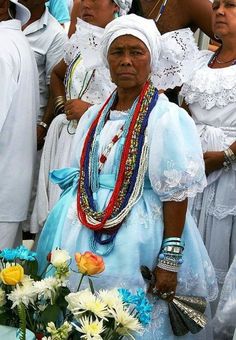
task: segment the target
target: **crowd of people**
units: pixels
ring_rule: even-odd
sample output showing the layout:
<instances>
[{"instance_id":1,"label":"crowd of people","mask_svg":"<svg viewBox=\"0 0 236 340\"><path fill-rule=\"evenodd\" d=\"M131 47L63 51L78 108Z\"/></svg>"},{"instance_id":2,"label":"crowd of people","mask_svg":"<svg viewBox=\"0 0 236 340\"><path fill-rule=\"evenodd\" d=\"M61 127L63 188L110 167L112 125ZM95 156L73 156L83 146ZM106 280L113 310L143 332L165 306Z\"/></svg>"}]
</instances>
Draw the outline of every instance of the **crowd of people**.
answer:
<instances>
[{"instance_id":1,"label":"crowd of people","mask_svg":"<svg viewBox=\"0 0 236 340\"><path fill-rule=\"evenodd\" d=\"M152 321L142 335L138 335L134 339L155 340L176 340L169 320L167 303L176 295L199 296L206 298L208 323L202 331L194 335L189 333L180 339L219 340L232 340L235 331L236 313L236 106L236 0L49 0L0 0L0 81L2 85L0 95L0 185L0 249L11 248L22 244L22 235L26 232L34 236L40 271L44 269L49 252L59 247L71 253L90 251L104 257L105 272L94 280L97 288L123 287L133 290L143 288L154 305ZM198 50L193 34L198 28L217 44L216 51ZM144 278L140 269L144 265L153 273L151 283ZM73 271L68 281L72 291L79 285ZM70 21L69 32L64 26ZM77 264L72 261L72 269Z\"/></svg>"}]
</instances>

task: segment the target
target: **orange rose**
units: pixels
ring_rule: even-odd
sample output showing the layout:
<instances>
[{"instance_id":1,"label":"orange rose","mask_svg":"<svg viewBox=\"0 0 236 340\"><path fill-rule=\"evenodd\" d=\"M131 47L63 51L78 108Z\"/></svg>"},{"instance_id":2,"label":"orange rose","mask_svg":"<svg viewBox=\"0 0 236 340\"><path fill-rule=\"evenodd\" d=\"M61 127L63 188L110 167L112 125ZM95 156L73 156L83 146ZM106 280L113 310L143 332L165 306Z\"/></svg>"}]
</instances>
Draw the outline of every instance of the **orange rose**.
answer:
<instances>
[{"instance_id":1,"label":"orange rose","mask_svg":"<svg viewBox=\"0 0 236 340\"><path fill-rule=\"evenodd\" d=\"M20 265L16 265L14 266L10 266L6 268L1 271L0 276L1 279L4 284L9 285L15 286L17 283L21 282L24 276L24 270L22 266Z\"/></svg>"},{"instance_id":2,"label":"orange rose","mask_svg":"<svg viewBox=\"0 0 236 340\"><path fill-rule=\"evenodd\" d=\"M94 253L87 251L83 254L79 253L79 252L75 254L75 260L76 262L80 273L88 275L93 275L98 274L104 271L105 267L105 265L102 257L94 254Z\"/></svg>"}]
</instances>

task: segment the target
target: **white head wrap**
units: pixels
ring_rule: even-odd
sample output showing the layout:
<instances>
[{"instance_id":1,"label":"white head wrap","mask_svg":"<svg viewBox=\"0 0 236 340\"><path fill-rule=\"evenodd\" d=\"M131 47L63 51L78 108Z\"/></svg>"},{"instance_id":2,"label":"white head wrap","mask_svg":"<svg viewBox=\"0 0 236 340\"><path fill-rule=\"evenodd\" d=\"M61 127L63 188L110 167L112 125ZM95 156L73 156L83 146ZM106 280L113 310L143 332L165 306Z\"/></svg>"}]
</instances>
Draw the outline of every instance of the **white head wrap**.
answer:
<instances>
[{"instance_id":1,"label":"white head wrap","mask_svg":"<svg viewBox=\"0 0 236 340\"><path fill-rule=\"evenodd\" d=\"M29 20L31 15L29 10L23 5L18 2L18 0L10 0L10 2L15 4L16 6L16 14L15 18L21 21L22 25L26 24Z\"/></svg>"},{"instance_id":2,"label":"white head wrap","mask_svg":"<svg viewBox=\"0 0 236 340\"><path fill-rule=\"evenodd\" d=\"M161 35L157 29L154 21L150 19L146 19L142 17L138 16L134 14L131 14L123 16L117 18L112 21L106 26L101 44L103 60L106 66L108 66L107 57L108 51L110 46L115 39L121 36L126 35L131 35L141 40L145 44L149 51L151 56L151 69L152 71L156 69L158 65L158 60L161 50Z\"/></svg>"},{"instance_id":3,"label":"white head wrap","mask_svg":"<svg viewBox=\"0 0 236 340\"><path fill-rule=\"evenodd\" d=\"M113 0L120 8L120 15L124 15L127 14L130 9L132 4L132 0Z\"/></svg>"},{"instance_id":4,"label":"white head wrap","mask_svg":"<svg viewBox=\"0 0 236 340\"><path fill-rule=\"evenodd\" d=\"M192 31L188 28L169 32L161 36L153 20L144 18L133 14L123 16L119 17L110 22L105 28L101 43L101 48L103 63L108 67L107 55L110 46L115 39L124 35L131 35L141 40L149 50L151 58L151 78L154 85L155 86L160 89L164 89L173 88L181 85L190 78L193 71L193 64L198 54L198 49Z\"/></svg>"}]
</instances>

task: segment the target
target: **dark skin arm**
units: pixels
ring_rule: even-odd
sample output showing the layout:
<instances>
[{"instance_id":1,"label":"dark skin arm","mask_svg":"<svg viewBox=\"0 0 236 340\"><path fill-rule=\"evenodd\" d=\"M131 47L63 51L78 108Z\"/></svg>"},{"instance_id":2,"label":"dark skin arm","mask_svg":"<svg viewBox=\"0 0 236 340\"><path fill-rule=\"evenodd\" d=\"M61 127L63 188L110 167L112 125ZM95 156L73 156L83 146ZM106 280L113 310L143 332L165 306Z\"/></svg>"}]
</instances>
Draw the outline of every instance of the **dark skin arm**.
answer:
<instances>
[{"instance_id":1,"label":"dark skin arm","mask_svg":"<svg viewBox=\"0 0 236 340\"><path fill-rule=\"evenodd\" d=\"M47 125L48 126L49 126L54 117L54 111L52 97L49 91L49 97L46 109L42 118L42 122L46 123ZM42 149L42 148L44 144L44 140L46 136L47 132L47 130L45 127L38 125L37 126L37 148L38 150Z\"/></svg>"},{"instance_id":2,"label":"dark skin arm","mask_svg":"<svg viewBox=\"0 0 236 340\"><path fill-rule=\"evenodd\" d=\"M224 157L224 152L222 151L208 151L204 153L205 169L207 175L208 175L212 172L220 169L223 167ZM236 154L236 141L230 145L230 149Z\"/></svg>"},{"instance_id":3,"label":"dark skin arm","mask_svg":"<svg viewBox=\"0 0 236 340\"><path fill-rule=\"evenodd\" d=\"M175 237L181 237L184 225L187 208L188 201L186 198L184 201L178 202L173 201L165 202L163 204L164 231L164 238ZM173 291L175 292L177 284L177 273L169 271L156 267L155 272L156 281L155 286L159 292L168 292Z\"/></svg>"},{"instance_id":4,"label":"dark skin arm","mask_svg":"<svg viewBox=\"0 0 236 340\"><path fill-rule=\"evenodd\" d=\"M182 0L182 6L186 7L185 8L185 10L188 14L190 21L195 29L193 30L197 30L197 28L199 28L207 35L212 38L214 38L214 34L213 34L211 22L212 10L212 3L208 0Z\"/></svg>"},{"instance_id":5,"label":"dark skin arm","mask_svg":"<svg viewBox=\"0 0 236 340\"><path fill-rule=\"evenodd\" d=\"M80 17L80 0L75 0L73 6L71 13L71 20L69 29L68 33L69 39L74 32L75 32L76 28L77 18Z\"/></svg>"}]
</instances>

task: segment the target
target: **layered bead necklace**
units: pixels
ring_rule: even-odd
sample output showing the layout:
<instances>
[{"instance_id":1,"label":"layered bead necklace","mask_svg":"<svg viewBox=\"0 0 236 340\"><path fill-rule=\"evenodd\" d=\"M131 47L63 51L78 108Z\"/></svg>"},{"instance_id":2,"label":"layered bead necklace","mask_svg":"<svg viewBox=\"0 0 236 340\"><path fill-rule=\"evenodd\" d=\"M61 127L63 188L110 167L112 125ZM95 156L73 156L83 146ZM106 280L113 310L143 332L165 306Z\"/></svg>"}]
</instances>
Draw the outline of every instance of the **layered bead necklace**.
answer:
<instances>
[{"instance_id":1,"label":"layered bead necklace","mask_svg":"<svg viewBox=\"0 0 236 340\"><path fill-rule=\"evenodd\" d=\"M150 113L155 105L158 98L158 91L148 81L144 86L142 91L138 99L134 103L123 126L114 137L108 149L105 158L109 154L111 147L121 138L123 138L122 148L120 155L118 171L115 186L106 208L102 211L97 211L96 198L96 194L99 189L99 173L103 164L106 160L103 156L99 157L98 152L98 142L100 133L104 126L108 117L111 108L118 94L114 92L101 109L91 126L87 134L83 147L80 164L80 176L78 185L77 204L78 217L82 224L88 228L100 233L110 233L115 235L124 219L127 215L142 193L144 178L146 172L148 159L148 150L146 130Z\"/></svg>"}]
</instances>

